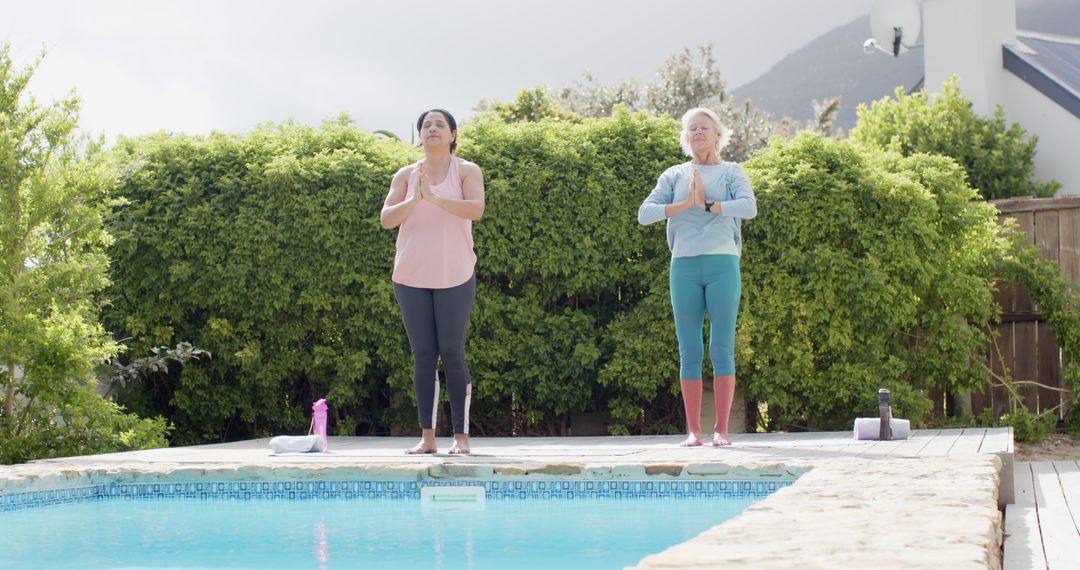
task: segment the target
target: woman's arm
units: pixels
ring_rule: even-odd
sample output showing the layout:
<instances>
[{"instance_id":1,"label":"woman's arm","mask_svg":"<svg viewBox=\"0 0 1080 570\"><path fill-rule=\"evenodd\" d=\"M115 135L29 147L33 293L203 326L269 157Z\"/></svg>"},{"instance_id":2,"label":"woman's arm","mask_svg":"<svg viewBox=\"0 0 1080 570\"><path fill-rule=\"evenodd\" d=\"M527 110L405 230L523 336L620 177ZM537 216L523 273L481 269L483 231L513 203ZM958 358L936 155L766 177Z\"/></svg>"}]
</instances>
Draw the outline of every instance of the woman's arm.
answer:
<instances>
[{"instance_id":1,"label":"woman's arm","mask_svg":"<svg viewBox=\"0 0 1080 570\"><path fill-rule=\"evenodd\" d=\"M671 176L665 172L658 180L657 185L639 207L638 220L640 225L649 225L674 216L688 209L694 205L694 187L692 186L686 200L674 204L674 184Z\"/></svg>"},{"instance_id":2,"label":"woman's arm","mask_svg":"<svg viewBox=\"0 0 1080 570\"><path fill-rule=\"evenodd\" d=\"M417 191L411 199L405 200L407 193L409 179L414 167L410 165L399 170L392 179L391 186L380 214L380 222L383 228L390 229L400 226L422 198L421 192Z\"/></svg>"},{"instance_id":3,"label":"woman's arm","mask_svg":"<svg viewBox=\"0 0 1080 570\"><path fill-rule=\"evenodd\" d=\"M719 202L710 209L714 213L744 219L751 219L756 217L757 212L756 199L747 176L741 166L736 164L728 182L732 187L732 199Z\"/></svg>"},{"instance_id":4,"label":"woman's arm","mask_svg":"<svg viewBox=\"0 0 1080 570\"><path fill-rule=\"evenodd\" d=\"M459 167L462 174L462 186L464 199L458 199L439 196L431 192L423 197L448 212L462 218L475 221L482 218L485 207L485 196L482 170L477 165L462 160Z\"/></svg>"}]
</instances>

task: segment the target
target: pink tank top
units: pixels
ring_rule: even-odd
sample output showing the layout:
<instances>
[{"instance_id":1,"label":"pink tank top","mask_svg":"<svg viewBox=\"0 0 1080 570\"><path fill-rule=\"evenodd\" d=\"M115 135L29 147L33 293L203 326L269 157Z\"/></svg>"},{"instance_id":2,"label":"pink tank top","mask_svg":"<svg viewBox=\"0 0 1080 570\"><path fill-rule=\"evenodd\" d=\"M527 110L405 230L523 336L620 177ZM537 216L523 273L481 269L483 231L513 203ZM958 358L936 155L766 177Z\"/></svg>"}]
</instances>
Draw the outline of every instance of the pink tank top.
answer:
<instances>
[{"instance_id":1,"label":"pink tank top","mask_svg":"<svg viewBox=\"0 0 1080 570\"><path fill-rule=\"evenodd\" d=\"M427 201L421 200L399 228L396 244L396 252L392 279L395 283L418 288L444 289L462 285L474 275L476 258L470 220L459 217ZM432 191L439 196L464 200L464 196L458 165L459 159L452 157L445 181L432 186ZM419 189L419 168L410 175L407 186L406 200L411 199Z\"/></svg>"}]
</instances>

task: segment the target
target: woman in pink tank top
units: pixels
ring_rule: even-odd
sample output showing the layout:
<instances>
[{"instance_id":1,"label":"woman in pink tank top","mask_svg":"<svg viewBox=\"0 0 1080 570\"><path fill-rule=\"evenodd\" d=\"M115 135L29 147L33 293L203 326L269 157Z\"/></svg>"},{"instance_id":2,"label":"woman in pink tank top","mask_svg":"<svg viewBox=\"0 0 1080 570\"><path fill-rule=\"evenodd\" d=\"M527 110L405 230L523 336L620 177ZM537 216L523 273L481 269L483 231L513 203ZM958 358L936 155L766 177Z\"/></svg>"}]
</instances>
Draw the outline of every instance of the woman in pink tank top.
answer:
<instances>
[{"instance_id":1,"label":"woman in pink tank top","mask_svg":"<svg viewBox=\"0 0 1080 570\"><path fill-rule=\"evenodd\" d=\"M440 386L437 365L441 357L451 406L454 441L449 451L453 454L470 454L468 411L471 399L471 379L465 359L465 340L476 288L475 268L476 258L470 224L482 217L485 203L483 177L480 167L453 155L457 145L457 125L451 114L440 108L422 113L416 124L425 156L422 161L404 167L395 174L381 213L381 224L386 229L398 228L392 281L413 353L413 381L422 436L421 442L405 453L437 453L435 434Z\"/></svg>"}]
</instances>

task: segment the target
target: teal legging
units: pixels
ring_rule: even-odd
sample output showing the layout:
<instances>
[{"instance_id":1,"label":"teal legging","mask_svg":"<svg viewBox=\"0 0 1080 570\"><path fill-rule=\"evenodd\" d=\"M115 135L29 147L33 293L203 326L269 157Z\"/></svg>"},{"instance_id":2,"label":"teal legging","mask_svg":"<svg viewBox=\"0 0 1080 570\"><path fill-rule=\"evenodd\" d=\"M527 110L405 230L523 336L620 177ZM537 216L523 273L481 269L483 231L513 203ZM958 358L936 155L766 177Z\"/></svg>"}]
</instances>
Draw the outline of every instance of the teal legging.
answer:
<instances>
[{"instance_id":1,"label":"teal legging","mask_svg":"<svg viewBox=\"0 0 1080 570\"><path fill-rule=\"evenodd\" d=\"M710 318L710 355L715 376L735 375L734 344L736 322L741 291L740 258L735 255L701 255L689 257L672 257L670 276L670 291L680 355L680 380L700 380L702 376L702 364L704 353L702 331L706 309Z\"/></svg>"}]
</instances>

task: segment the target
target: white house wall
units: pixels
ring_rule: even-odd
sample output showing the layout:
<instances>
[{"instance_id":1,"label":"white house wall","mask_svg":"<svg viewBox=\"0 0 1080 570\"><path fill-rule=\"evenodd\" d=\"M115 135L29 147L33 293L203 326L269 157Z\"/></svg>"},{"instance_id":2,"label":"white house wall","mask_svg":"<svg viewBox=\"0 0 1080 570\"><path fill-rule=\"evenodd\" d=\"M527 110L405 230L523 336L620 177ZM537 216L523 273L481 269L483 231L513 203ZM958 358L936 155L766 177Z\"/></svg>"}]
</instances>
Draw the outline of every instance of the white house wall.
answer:
<instances>
[{"instance_id":1,"label":"white house wall","mask_svg":"<svg viewBox=\"0 0 1080 570\"><path fill-rule=\"evenodd\" d=\"M1041 180L1057 179L1062 185L1059 195L1080 195L1080 119L1010 72L1005 71L1003 85L1006 100L1003 104L1008 120L1019 124L1030 133L1038 136L1037 154L1035 158L1036 179Z\"/></svg>"},{"instance_id":2,"label":"white house wall","mask_svg":"<svg viewBox=\"0 0 1080 570\"><path fill-rule=\"evenodd\" d=\"M943 83L954 74L965 97L972 101L973 111L984 116L992 116L998 105L1002 105L1009 121L1017 123L1039 138L1035 160L1035 178L1039 180L1055 179L1064 184L1058 195L1080 193L1080 120L1005 68L1003 64L1003 44L1016 44L1016 19L1015 0L924 0L922 6L925 73L925 87L928 93L939 93Z\"/></svg>"},{"instance_id":3,"label":"white house wall","mask_svg":"<svg viewBox=\"0 0 1080 570\"><path fill-rule=\"evenodd\" d=\"M1002 45L1016 42L1015 0L926 0L923 4L923 28L925 87L928 93L939 93L944 82L954 75L965 97L972 101L974 112L983 115L992 115L997 104L1004 104L1002 97L1004 74L1009 73L1002 65Z\"/></svg>"}]
</instances>

